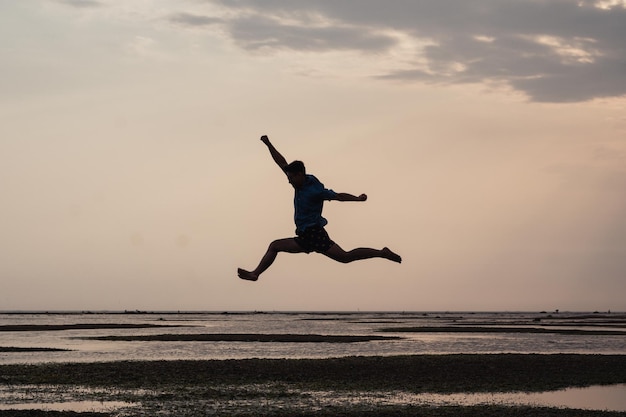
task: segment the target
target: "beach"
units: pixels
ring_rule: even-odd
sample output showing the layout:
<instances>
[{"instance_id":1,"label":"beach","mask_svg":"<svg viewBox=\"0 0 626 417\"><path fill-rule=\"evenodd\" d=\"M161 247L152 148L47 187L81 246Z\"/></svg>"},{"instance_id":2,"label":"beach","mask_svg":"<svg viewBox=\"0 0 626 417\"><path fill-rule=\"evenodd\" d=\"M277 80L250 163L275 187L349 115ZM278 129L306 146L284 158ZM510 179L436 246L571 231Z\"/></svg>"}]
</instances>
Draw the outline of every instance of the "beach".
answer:
<instances>
[{"instance_id":1,"label":"beach","mask_svg":"<svg viewBox=\"0 0 626 417\"><path fill-rule=\"evenodd\" d=\"M161 314L76 314L0 315L0 416L90 417L151 416L373 416L626 416L626 409L607 409L605 403L561 406L533 402L524 396L585 387L626 387L626 339L623 315L579 314L553 316L549 314L385 313Z\"/></svg>"}]
</instances>

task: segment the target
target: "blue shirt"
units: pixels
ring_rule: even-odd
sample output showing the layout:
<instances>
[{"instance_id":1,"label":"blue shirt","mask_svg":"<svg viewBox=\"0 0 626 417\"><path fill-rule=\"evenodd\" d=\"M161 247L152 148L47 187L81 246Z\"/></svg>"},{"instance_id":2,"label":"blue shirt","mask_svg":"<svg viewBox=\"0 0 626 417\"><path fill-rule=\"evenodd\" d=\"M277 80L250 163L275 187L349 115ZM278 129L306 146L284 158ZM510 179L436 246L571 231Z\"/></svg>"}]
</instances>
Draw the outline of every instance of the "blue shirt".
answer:
<instances>
[{"instance_id":1,"label":"blue shirt","mask_svg":"<svg viewBox=\"0 0 626 417\"><path fill-rule=\"evenodd\" d=\"M324 188L324 186L317 178L312 175L306 175L305 183L300 187L295 189L294 204L295 211L294 218L296 226L296 233L302 233L306 228L314 226L323 227L328 223L326 219L322 217L323 202L326 200L332 200L336 199L337 194L332 190Z\"/></svg>"}]
</instances>

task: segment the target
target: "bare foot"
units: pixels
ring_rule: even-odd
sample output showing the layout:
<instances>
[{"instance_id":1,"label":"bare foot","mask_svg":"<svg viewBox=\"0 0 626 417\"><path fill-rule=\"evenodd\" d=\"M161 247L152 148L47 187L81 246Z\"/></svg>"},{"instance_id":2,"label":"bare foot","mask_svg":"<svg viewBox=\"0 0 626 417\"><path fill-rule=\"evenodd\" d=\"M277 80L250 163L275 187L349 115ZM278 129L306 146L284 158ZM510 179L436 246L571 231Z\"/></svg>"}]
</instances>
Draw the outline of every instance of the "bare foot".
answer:
<instances>
[{"instance_id":1,"label":"bare foot","mask_svg":"<svg viewBox=\"0 0 626 417\"><path fill-rule=\"evenodd\" d=\"M382 250L383 255L385 258L395 262L399 263L403 262L401 256L395 253L388 248L389 247L384 247Z\"/></svg>"},{"instance_id":2,"label":"bare foot","mask_svg":"<svg viewBox=\"0 0 626 417\"><path fill-rule=\"evenodd\" d=\"M238 268L238 274L239 278L246 280L253 281L257 281L258 279L258 275L257 275L252 272L247 271L240 268Z\"/></svg>"}]
</instances>

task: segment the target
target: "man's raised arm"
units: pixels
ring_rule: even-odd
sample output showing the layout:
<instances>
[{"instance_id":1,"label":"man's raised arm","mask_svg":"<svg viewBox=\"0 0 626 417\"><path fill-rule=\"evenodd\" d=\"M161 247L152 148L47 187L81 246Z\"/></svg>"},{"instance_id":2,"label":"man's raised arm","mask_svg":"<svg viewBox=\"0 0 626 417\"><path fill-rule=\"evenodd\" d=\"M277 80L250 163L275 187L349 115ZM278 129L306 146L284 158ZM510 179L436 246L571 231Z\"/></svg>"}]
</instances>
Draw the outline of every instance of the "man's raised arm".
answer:
<instances>
[{"instance_id":1,"label":"man's raised arm","mask_svg":"<svg viewBox=\"0 0 626 417\"><path fill-rule=\"evenodd\" d=\"M273 159L280 168L284 171L285 168L288 164L286 160L276 149L271 143L267 135L262 135L261 140L268 148Z\"/></svg>"}]
</instances>

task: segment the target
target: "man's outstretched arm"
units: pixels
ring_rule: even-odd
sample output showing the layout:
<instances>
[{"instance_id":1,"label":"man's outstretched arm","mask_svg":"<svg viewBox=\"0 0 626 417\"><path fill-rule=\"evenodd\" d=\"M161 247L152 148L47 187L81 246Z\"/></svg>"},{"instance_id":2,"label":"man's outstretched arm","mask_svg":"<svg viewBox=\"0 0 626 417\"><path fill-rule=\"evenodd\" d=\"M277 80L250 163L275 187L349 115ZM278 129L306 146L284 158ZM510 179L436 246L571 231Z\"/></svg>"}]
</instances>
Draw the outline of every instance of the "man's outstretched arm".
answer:
<instances>
[{"instance_id":1,"label":"man's outstretched arm","mask_svg":"<svg viewBox=\"0 0 626 417\"><path fill-rule=\"evenodd\" d=\"M358 196L355 196L351 194L345 193L337 193L335 200L340 201L358 201L363 202L367 200L367 196L366 194L362 194Z\"/></svg>"},{"instance_id":2,"label":"man's outstretched arm","mask_svg":"<svg viewBox=\"0 0 626 417\"><path fill-rule=\"evenodd\" d=\"M287 161L286 160L276 149L271 143L267 135L262 135L261 140L268 148L273 159L280 168L284 171L286 166L288 165Z\"/></svg>"}]
</instances>

